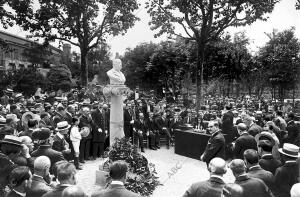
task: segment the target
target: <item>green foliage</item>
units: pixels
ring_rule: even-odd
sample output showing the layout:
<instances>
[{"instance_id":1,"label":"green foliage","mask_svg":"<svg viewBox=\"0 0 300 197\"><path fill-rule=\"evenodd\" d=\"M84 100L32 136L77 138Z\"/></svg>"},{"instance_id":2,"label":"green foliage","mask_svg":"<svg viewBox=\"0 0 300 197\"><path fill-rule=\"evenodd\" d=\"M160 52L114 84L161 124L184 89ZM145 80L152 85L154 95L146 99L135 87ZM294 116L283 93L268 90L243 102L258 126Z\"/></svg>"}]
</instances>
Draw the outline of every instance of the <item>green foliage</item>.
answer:
<instances>
[{"instance_id":1,"label":"green foliage","mask_svg":"<svg viewBox=\"0 0 300 197\"><path fill-rule=\"evenodd\" d=\"M298 81L299 73L299 69L297 69L299 62L300 42L295 36L295 30L296 29L292 28L287 30L280 32L273 31L273 33L268 35L270 39L266 45L260 49L258 59L262 65L267 78L270 84L274 87L278 87L280 92L281 100L284 96L284 91L293 88Z\"/></svg>"},{"instance_id":2,"label":"green foliage","mask_svg":"<svg viewBox=\"0 0 300 197\"><path fill-rule=\"evenodd\" d=\"M157 178L154 164L148 163L147 159L143 156L137 151L137 147L131 144L129 139L123 138L121 139L116 139L115 144L110 148L109 155L109 159L111 163L118 160L122 160L127 162L129 166L129 171L127 181L125 187L129 190L139 194L146 197L151 196L153 192L157 186L161 185L158 180L158 176Z\"/></svg>"},{"instance_id":3,"label":"green foliage","mask_svg":"<svg viewBox=\"0 0 300 197\"><path fill-rule=\"evenodd\" d=\"M145 89L153 89L157 88L156 83L157 85L157 81L152 78L153 75L149 72L148 72L146 68L148 63L149 62L151 57L158 46L157 44L151 43L143 43L138 45L133 49L128 49L125 53L124 57L122 57L123 65L123 71L126 77L126 85L132 89L135 89L138 84L140 88Z\"/></svg>"},{"instance_id":4,"label":"green foliage","mask_svg":"<svg viewBox=\"0 0 300 197\"><path fill-rule=\"evenodd\" d=\"M34 11L33 18L35 20L28 20L22 24L23 28L30 31L34 37L39 37L44 38L46 44L56 40L68 42L80 48L81 56L81 75L82 85L86 85L87 79L86 58L89 51L105 41L108 35L114 35L125 34L129 28L131 28L138 19L133 13L138 7L136 0L129 0L123 1L109 0L105 1L101 0L91 0L87 1L77 0L38 0L38 9Z\"/></svg>"},{"instance_id":5,"label":"green foliage","mask_svg":"<svg viewBox=\"0 0 300 197\"><path fill-rule=\"evenodd\" d=\"M27 48L24 49L22 54L27 60L29 62L34 65L43 65L50 60L49 58L52 54L50 50L44 46L37 43L31 43L31 45Z\"/></svg>"},{"instance_id":6,"label":"green foliage","mask_svg":"<svg viewBox=\"0 0 300 197\"><path fill-rule=\"evenodd\" d=\"M72 75L70 70L66 65L62 64L60 65L59 65L51 67L51 68L47 76L49 83L50 88L56 90L61 89L66 91L70 90L70 88L76 85L72 81Z\"/></svg>"},{"instance_id":7,"label":"green foliage","mask_svg":"<svg viewBox=\"0 0 300 197\"><path fill-rule=\"evenodd\" d=\"M196 1L184 0L173 0L169 1L151 0L146 3L146 7L151 17L150 25L152 30L158 30L155 36L160 36L163 34L167 34L171 37L177 36L178 37L182 37L188 40L195 41L197 44L197 65L196 69L197 103L196 112L200 109L201 93L203 74L203 70L204 56L207 45L209 42L214 41L222 34L225 29L231 26L241 26L248 25L258 20L266 20L265 13L271 13L276 3L281 0L268 0L252 1L254 0L236 1L221 0L217 1L211 0ZM178 33L178 27L185 31L185 35Z\"/></svg>"},{"instance_id":8,"label":"green foliage","mask_svg":"<svg viewBox=\"0 0 300 197\"><path fill-rule=\"evenodd\" d=\"M102 43L101 46L95 48L91 50L88 54L88 59L89 65L88 70L89 74L88 75L90 80L93 79L94 75L98 74L98 82L101 84L105 84L109 83L109 80L107 76L106 72L112 68L112 63L110 59L110 48L106 43Z\"/></svg>"},{"instance_id":9,"label":"green foliage","mask_svg":"<svg viewBox=\"0 0 300 197\"><path fill-rule=\"evenodd\" d=\"M14 88L15 91L19 92L23 92L24 95L29 96L33 95L38 87L41 87L42 89L46 89L48 82L47 78L46 78L40 73L32 69L26 69L24 70L20 70L14 77L16 80L16 85Z\"/></svg>"}]
</instances>

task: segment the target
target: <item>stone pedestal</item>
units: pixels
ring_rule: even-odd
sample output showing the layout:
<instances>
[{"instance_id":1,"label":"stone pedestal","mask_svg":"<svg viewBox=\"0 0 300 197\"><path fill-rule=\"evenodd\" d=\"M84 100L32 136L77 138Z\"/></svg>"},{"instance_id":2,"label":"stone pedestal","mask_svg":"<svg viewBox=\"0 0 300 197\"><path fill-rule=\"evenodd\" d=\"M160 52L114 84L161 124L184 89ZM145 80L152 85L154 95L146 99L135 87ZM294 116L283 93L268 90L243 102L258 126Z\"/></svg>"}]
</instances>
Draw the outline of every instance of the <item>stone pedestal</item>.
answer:
<instances>
[{"instance_id":1,"label":"stone pedestal","mask_svg":"<svg viewBox=\"0 0 300 197\"><path fill-rule=\"evenodd\" d=\"M125 85L107 85L103 90L103 94L107 97L109 97L111 102L110 111L110 144L111 146L114 142L115 138L119 138L120 139L124 137L124 130L123 125L124 127L123 112L123 95L127 94L129 90Z\"/></svg>"}]
</instances>

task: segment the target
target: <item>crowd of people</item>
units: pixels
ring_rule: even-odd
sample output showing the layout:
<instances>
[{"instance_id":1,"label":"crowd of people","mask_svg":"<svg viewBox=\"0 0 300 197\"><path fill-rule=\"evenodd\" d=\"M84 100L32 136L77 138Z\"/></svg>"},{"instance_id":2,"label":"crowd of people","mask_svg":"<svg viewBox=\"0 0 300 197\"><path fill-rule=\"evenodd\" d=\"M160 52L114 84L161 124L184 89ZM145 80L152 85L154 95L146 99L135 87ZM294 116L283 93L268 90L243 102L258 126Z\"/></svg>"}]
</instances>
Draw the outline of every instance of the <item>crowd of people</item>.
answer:
<instances>
[{"instance_id":1,"label":"crowd of people","mask_svg":"<svg viewBox=\"0 0 300 197\"><path fill-rule=\"evenodd\" d=\"M278 107L272 102L248 98L230 99L223 97L208 97L198 113L193 107L189 107L182 102L167 103L166 99L159 100L153 97L141 97L137 99L125 99L124 104L124 134L144 153L146 148L153 150L159 150L163 143L167 148L175 144L174 133L177 129L192 129L196 132L204 132L212 135L205 151L199 159L207 163L211 176L209 181L193 184L183 196L239 196L239 192L245 196L262 196L275 196L282 197L289 196L292 187L295 183L293 192L299 194L299 188L298 181L299 173L297 161L300 143L299 126L296 122L297 116L293 113L290 105ZM109 110L110 105L103 96L94 96L83 89L76 89L66 92L59 91L43 92L39 88L33 97L26 97L7 87L0 101L0 175L0 196L65 196L87 196L76 184L76 170L81 170L83 163L88 160L94 160L105 155L104 151L110 146L109 141L110 130L109 125L110 114ZM126 196L138 196L124 189L127 169L125 162L117 161L110 166L110 176L112 180L109 190L97 192L91 196L118 196L120 192ZM231 161L229 166L236 178L235 184L225 184L222 177L226 172L227 166L225 160Z\"/></svg>"}]
</instances>

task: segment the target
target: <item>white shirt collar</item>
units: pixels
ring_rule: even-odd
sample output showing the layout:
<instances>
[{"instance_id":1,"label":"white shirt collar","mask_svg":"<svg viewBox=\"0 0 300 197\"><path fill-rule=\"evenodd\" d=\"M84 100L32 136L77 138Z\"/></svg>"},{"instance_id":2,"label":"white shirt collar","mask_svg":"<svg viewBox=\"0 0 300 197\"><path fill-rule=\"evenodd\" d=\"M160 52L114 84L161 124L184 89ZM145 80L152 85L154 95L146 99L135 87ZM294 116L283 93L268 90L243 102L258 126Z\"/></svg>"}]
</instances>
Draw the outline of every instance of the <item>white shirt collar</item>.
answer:
<instances>
[{"instance_id":1,"label":"white shirt collar","mask_svg":"<svg viewBox=\"0 0 300 197\"><path fill-rule=\"evenodd\" d=\"M296 163L296 161L294 160L289 160L291 161L287 161L284 163Z\"/></svg>"},{"instance_id":2,"label":"white shirt collar","mask_svg":"<svg viewBox=\"0 0 300 197\"><path fill-rule=\"evenodd\" d=\"M43 177L39 175L35 174L32 175L43 179Z\"/></svg>"},{"instance_id":3,"label":"white shirt collar","mask_svg":"<svg viewBox=\"0 0 300 197\"><path fill-rule=\"evenodd\" d=\"M23 197L26 197L26 193L22 193L17 191L13 189L14 192L19 195Z\"/></svg>"},{"instance_id":4,"label":"white shirt collar","mask_svg":"<svg viewBox=\"0 0 300 197\"><path fill-rule=\"evenodd\" d=\"M120 185L124 185L124 183L120 181L112 181L111 184Z\"/></svg>"},{"instance_id":5,"label":"white shirt collar","mask_svg":"<svg viewBox=\"0 0 300 197\"><path fill-rule=\"evenodd\" d=\"M57 136L62 139L64 139L64 137L61 133L57 132Z\"/></svg>"},{"instance_id":6,"label":"white shirt collar","mask_svg":"<svg viewBox=\"0 0 300 197\"><path fill-rule=\"evenodd\" d=\"M260 165L258 163L257 165L249 167L249 170L254 169L252 168L260 167Z\"/></svg>"}]
</instances>

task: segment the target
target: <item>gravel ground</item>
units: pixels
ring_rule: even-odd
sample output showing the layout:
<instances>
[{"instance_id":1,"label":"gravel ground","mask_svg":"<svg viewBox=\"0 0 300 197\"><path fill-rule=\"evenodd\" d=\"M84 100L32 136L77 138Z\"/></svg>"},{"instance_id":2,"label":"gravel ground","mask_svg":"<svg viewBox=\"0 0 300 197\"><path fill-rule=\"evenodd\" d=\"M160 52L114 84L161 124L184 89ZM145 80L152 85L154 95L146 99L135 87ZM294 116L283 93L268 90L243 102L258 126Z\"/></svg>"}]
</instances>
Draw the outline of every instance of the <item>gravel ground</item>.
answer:
<instances>
[{"instance_id":1,"label":"gravel ground","mask_svg":"<svg viewBox=\"0 0 300 197\"><path fill-rule=\"evenodd\" d=\"M167 149L163 147L160 149L155 151L153 150L145 149L145 153L142 154L147 158L149 162L155 164L156 169L160 181L163 185L158 187L153 193L152 197L160 197L164 196L177 197L181 197L190 185L195 182L206 180L210 177L205 163L198 160L193 159L178 155L174 153L174 147ZM78 172L78 184L90 195L94 191L102 188L95 184L96 178L96 170L99 169L100 159L92 161L87 161L84 165L82 170ZM225 181L229 183L234 181L234 177L229 169L225 177Z\"/></svg>"}]
</instances>

